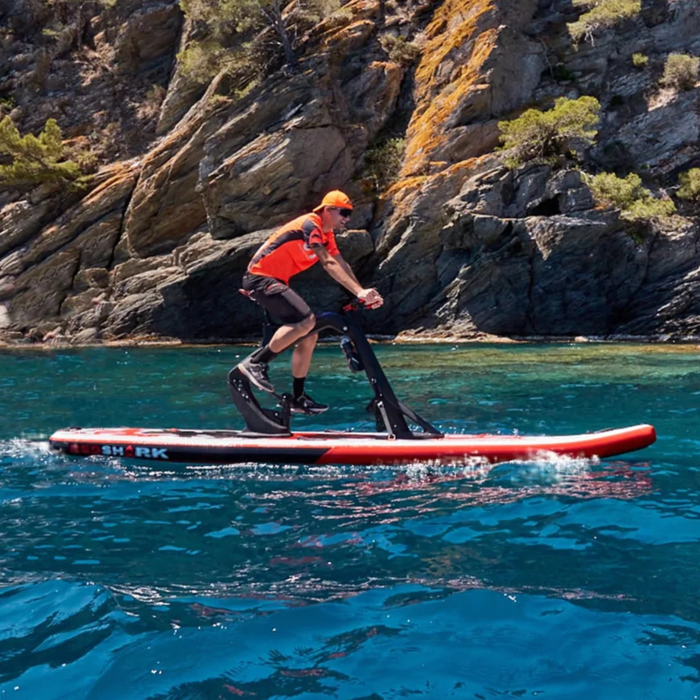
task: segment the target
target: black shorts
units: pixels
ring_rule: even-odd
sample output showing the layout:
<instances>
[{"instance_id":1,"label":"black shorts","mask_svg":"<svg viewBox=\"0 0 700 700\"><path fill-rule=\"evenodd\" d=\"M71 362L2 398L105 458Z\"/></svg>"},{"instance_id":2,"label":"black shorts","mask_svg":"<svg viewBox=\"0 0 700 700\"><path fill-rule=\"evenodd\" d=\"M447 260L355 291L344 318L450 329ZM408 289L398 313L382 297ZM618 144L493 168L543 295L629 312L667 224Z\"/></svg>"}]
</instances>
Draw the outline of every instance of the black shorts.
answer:
<instances>
[{"instance_id":1,"label":"black shorts","mask_svg":"<svg viewBox=\"0 0 700 700\"><path fill-rule=\"evenodd\" d=\"M259 305L265 309L276 319L285 324L294 325L304 320L313 314L308 304L301 297L282 281L268 277L246 273L243 278L242 288L250 294L252 299Z\"/></svg>"}]
</instances>

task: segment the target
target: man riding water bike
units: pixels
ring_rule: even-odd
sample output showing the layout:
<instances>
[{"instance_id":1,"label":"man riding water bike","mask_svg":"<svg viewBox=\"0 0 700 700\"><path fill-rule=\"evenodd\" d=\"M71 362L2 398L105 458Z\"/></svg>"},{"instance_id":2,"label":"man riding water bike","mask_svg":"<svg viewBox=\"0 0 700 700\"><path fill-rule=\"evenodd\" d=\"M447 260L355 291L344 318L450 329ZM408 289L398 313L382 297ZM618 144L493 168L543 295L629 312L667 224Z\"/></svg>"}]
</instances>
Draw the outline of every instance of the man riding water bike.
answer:
<instances>
[{"instance_id":1,"label":"man riding water bike","mask_svg":"<svg viewBox=\"0 0 700 700\"><path fill-rule=\"evenodd\" d=\"M344 225L352 214L352 204L347 195L339 191L332 191L327 194L313 212L299 217L277 230L257 251L249 264L243 279L243 288L255 302L283 323L276 331L268 344L258 349L238 365L238 369L251 382L262 391L273 392L274 388L268 379L268 362L296 342L292 358L293 391L292 412L319 413L327 410L328 406L318 403L305 393L304 386L318 334L310 334L317 320L306 302L288 286L290 278L307 269L319 261L327 273L369 308L378 308L383 302L381 295L374 289L363 288L351 268L341 255L336 245L334 231Z\"/></svg>"}]
</instances>

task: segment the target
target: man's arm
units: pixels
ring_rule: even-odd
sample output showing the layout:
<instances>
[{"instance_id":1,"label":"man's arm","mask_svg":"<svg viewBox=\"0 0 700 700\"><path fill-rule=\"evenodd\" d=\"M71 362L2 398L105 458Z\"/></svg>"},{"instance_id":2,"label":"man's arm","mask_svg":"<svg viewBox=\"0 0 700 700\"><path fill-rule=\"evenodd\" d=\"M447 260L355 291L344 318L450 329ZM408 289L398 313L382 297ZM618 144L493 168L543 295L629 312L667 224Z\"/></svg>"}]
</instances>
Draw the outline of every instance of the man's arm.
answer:
<instances>
[{"instance_id":1,"label":"man's arm","mask_svg":"<svg viewBox=\"0 0 700 700\"><path fill-rule=\"evenodd\" d=\"M340 253L332 257L340 264L343 269L348 275L352 279L361 286L361 284L355 275L350 265L344 259Z\"/></svg>"},{"instance_id":2,"label":"man's arm","mask_svg":"<svg viewBox=\"0 0 700 700\"><path fill-rule=\"evenodd\" d=\"M333 257L324 246L310 246L317 256L325 271L335 280L344 287L352 294L369 306L380 306L383 301L381 297L375 289L364 289L355 276L349 265L344 261L340 255Z\"/></svg>"}]
</instances>

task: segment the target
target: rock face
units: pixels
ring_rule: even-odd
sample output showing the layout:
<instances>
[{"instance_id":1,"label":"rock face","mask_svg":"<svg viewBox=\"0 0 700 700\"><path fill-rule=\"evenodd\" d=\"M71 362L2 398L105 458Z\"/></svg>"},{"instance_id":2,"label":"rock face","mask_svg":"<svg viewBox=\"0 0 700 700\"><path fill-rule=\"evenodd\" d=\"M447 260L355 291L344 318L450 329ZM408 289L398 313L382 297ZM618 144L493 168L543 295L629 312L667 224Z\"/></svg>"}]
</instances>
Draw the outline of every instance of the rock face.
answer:
<instances>
[{"instance_id":1,"label":"rock face","mask_svg":"<svg viewBox=\"0 0 700 700\"><path fill-rule=\"evenodd\" d=\"M8 100L6 109L22 132L39 132L49 117L57 119L66 139L87 138L92 152L104 163L143 154L152 141L165 88L169 81L183 21L178 3L171 0L120 0L107 9L98 3L46 3L33 0L9 0L0 4L0 27L8 26L8 32L0 31L0 98Z\"/></svg>"},{"instance_id":2,"label":"rock face","mask_svg":"<svg viewBox=\"0 0 700 700\"><path fill-rule=\"evenodd\" d=\"M243 94L219 74L208 86L196 85L181 73L173 58L194 32L174 3L133 0L82 18L53 60L45 80L66 78L58 91L34 81L40 29L51 20L37 9L29 19L22 0L14 0L0 15L15 28L0 58L0 95L13 94L12 117L23 131L39 129L49 114L56 116L66 135L103 139L103 155L125 158L101 169L87 193L46 185L31 191L0 187L0 337L91 342L138 337L222 340L256 335L261 313L237 291L251 254L275 227L313 207L327 189L344 188L356 203L352 231L339 236L340 249L364 281L378 288L388 303L366 318L373 332L463 336L664 335L675 337L700 334L700 234L695 210L687 206L672 226L629 226L616 211L599 209L577 169L538 164L507 170L498 152L499 122L531 106L548 107L557 96L595 95L604 107L597 144L586 155L587 169L642 173L656 193L675 187L678 173L700 165L700 90L676 91L658 85L668 52L700 53L700 8L696 2L649 0L640 16L575 48L565 26L576 18L568 0L454 0L401 3L392 8L376 0L354 0L310 30L301 43L299 71L277 70ZM398 133L405 135L405 152L396 183L383 193L373 190L363 172L367 153ZM344 293L319 269L302 274L294 285L317 310L339 305ZM387 36L412 39L421 50L416 63L388 50ZM164 96L156 103L144 95L148 83L162 86ZM634 69L630 56L637 51L649 55L648 68Z\"/></svg>"},{"instance_id":3,"label":"rock face","mask_svg":"<svg viewBox=\"0 0 700 700\"><path fill-rule=\"evenodd\" d=\"M380 267L379 284L388 277L394 306L403 307L415 327L457 334L478 332L510 336L605 335L641 333L678 333L678 319L672 316L679 306L678 296L684 299L683 332L694 334L700 331L700 297L685 279L697 269L698 230L689 225L682 231L651 229L644 236L628 229L615 212L593 210L591 196L578 171L560 171L554 174L548 166L526 167L514 173L497 164L467 180L459 193L445 205L450 220L422 246L423 268L415 269L414 239L403 236ZM424 282L402 299L405 275ZM480 166L486 168L489 158Z\"/></svg>"},{"instance_id":4,"label":"rock face","mask_svg":"<svg viewBox=\"0 0 700 700\"><path fill-rule=\"evenodd\" d=\"M537 6L536 0L525 0L519 3L498 3L493 0L479 0L466 4L457 0L448 0L437 9L433 20L425 30L427 41L416 75L416 107L407 132L407 156L403 171L405 175L419 174L492 151L498 144L497 121L528 102L540 80L540 75L545 65L543 47L523 34Z\"/></svg>"}]
</instances>

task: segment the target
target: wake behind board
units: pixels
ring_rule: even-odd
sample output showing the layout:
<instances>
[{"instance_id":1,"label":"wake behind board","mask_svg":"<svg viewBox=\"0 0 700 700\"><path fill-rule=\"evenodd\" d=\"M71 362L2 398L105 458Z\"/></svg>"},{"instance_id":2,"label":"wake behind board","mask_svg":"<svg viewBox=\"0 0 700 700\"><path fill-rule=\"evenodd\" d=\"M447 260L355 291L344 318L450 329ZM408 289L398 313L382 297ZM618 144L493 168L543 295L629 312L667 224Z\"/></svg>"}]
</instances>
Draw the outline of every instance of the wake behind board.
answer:
<instances>
[{"instance_id":1,"label":"wake behind board","mask_svg":"<svg viewBox=\"0 0 700 700\"><path fill-rule=\"evenodd\" d=\"M582 458L605 458L641 449L653 443L657 437L651 425L638 425L632 427L566 436L450 435L435 437L428 435L420 439L392 439L384 433L322 432L295 432L287 436L246 436L241 431L201 430L157 430L126 428L106 429L71 428L55 432L50 438L51 448L69 455L118 457L174 463L206 464L265 463L380 465L404 464L417 461L453 465L479 458L492 463L538 458L544 454Z\"/></svg>"}]
</instances>

